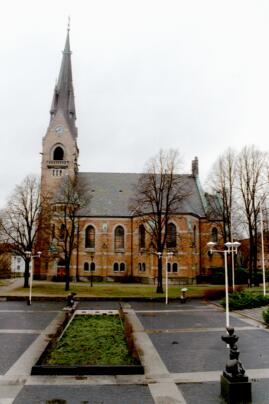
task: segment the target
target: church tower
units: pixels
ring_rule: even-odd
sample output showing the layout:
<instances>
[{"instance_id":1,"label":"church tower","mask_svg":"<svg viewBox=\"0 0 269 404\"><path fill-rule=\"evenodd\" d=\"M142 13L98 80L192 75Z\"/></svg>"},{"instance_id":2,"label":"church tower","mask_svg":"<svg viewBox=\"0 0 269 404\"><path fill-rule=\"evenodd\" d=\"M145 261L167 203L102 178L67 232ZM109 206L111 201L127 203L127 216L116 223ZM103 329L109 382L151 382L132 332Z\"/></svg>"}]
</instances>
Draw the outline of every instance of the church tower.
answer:
<instances>
[{"instance_id":1,"label":"church tower","mask_svg":"<svg viewBox=\"0 0 269 404\"><path fill-rule=\"evenodd\" d=\"M43 139L41 177L41 191L43 195L52 195L56 192L63 177L68 176L72 178L77 174L78 168L78 163L77 163L79 152L77 145L77 129L75 124L76 120L76 116L72 75L71 57L69 33L70 29L68 25L67 34L59 76L54 91L50 113L50 122L46 134Z\"/></svg>"}]
</instances>

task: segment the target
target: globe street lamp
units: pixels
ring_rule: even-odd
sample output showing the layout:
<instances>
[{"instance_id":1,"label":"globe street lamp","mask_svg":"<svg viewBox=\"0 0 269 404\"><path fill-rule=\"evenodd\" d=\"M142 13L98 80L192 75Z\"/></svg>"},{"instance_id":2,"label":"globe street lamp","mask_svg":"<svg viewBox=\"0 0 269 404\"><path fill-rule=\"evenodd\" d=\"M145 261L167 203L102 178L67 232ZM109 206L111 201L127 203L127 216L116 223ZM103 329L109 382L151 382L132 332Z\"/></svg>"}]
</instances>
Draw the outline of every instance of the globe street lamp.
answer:
<instances>
[{"instance_id":1,"label":"globe street lamp","mask_svg":"<svg viewBox=\"0 0 269 404\"><path fill-rule=\"evenodd\" d=\"M229 319L229 289L228 274L227 255L231 253L233 254L236 253L241 243L237 242L226 242L225 245L226 249L222 250L214 250L216 243L211 241L207 243L208 251L209 249L209 254L212 255L216 252L223 253L224 255L224 260L225 280L225 301L226 311L225 309L226 315L226 328L230 326Z\"/></svg>"},{"instance_id":2,"label":"globe street lamp","mask_svg":"<svg viewBox=\"0 0 269 404\"><path fill-rule=\"evenodd\" d=\"M226 250L214 250L216 243L210 241L207 245L211 255L215 252L224 253L225 275L225 289L226 311L226 325L227 335L220 337L228 346L230 350L229 354L229 358L226 364L226 366L220 380L221 386L221 395L224 397L226 402L231 403L247 403L251 402L252 393L251 390L251 383L245 373L245 370L239 358L240 351L239 351L237 343L239 338L235 333L234 328L229 325L229 306L228 283L227 253L237 253L237 250L240 245L240 242L229 242L225 243Z\"/></svg>"},{"instance_id":3,"label":"globe street lamp","mask_svg":"<svg viewBox=\"0 0 269 404\"><path fill-rule=\"evenodd\" d=\"M26 251L25 254L28 259L29 259L30 265L30 275L29 296L27 302L28 305L31 305L32 296L32 292L33 274L33 267L32 258L36 258L36 257L40 258L41 254L41 251L37 252L37 255L32 255L32 252L30 251Z\"/></svg>"}]
</instances>

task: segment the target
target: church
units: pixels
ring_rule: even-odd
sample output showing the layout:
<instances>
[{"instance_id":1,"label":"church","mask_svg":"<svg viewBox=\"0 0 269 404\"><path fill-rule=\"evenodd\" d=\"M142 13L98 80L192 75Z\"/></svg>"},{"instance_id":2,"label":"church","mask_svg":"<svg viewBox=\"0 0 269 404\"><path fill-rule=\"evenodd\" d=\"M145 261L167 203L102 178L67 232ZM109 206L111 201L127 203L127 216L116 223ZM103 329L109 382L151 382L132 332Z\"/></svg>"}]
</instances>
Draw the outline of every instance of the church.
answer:
<instances>
[{"instance_id":1,"label":"church","mask_svg":"<svg viewBox=\"0 0 269 404\"><path fill-rule=\"evenodd\" d=\"M158 258L163 260L163 271L167 271L170 282L181 284L186 283L195 283L198 276L211 273L213 269L223 265L221 256L217 254L213 257L208 256L207 242L212 240L218 242L221 237L221 222L208 213L213 197L204 193L199 181L199 169L197 156L192 161L189 174L183 174L184 180L191 192L180 204L168 225L168 236L166 248L161 257L152 250L147 232L139 219L132 214L129 207L135 185L141 174L133 173L91 172L79 172L79 164L78 131L76 125L76 113L72 73L70 42L68 29L59 75L53 94L48 128L42 143L41 186L41 193L56 196L64 177L74 178L88 185L91 195L89 205L84 207L78 214L78 234L76 246L72 253L70 269L71 278L88 279L93 276L97 279L112 280L132 279L139 282L156 283L158 267ZM60 279L64 272L64 259L51 248L54 235L50 234L43 243L41 260L34 270L35 277L41 279Z\"/></svg>"}]
</instances>

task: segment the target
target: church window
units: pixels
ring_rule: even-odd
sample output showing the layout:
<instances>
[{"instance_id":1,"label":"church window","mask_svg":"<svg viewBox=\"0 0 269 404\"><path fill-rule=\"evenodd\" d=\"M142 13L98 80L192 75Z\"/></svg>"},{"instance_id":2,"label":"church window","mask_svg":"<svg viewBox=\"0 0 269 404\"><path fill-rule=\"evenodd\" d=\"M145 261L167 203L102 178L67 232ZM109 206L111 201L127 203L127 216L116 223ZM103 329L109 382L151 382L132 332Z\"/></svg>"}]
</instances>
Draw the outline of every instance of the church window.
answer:
<instances>
[{"instance_id":1,"label":"church window","mask_svg":"<svg viewBox=\"0 0 269 404\"><path fill-rule=\"evenodd\" d=\"M64 151L62 147L58 146L57 146L54 151L53 154L53 160L63 160L64 155Z\"/></svg>"},{"instance_id":2,"label":"church window","mask_svg":"<svg viewBox=\"0 0 269 404\"><path fill-rule=\"evenodd\" d=\"M95 263L93 262L91 262L90 266L90 270L91 272L95 272Z\"/></svg>"},{"instance_id":3,"label":"church window","mask_svg":"<svg viewBox=\"0 0 269 404\"><path fill-rule=\"evenodd\" d=\"M114 272L118 272L119 270L119 265L116 261L113 266L113 268Z\"/></svg>"},{"instance_id":4,"label":"church window","mask_svg":"<svg viewBox=\"0 0 269 404\"><path fill-rule=\"evenodd\" d=\"M216 227L213 227L211 233L211 241L217 243L218 241L218 231Z\"/></svg>"},{"instance_id":5,"label":"church window","mask_svg":"<svg viewBox=\"0 0 269 404\"><path fill-rule=\"evenodd\" d=\"M91 225L90 225L86 228L85 233L85 248L90 248L94 249L95 247L95 230L93 226Z\"/></svg>"},{"instance_id":6,"label":"church window","mask_svg":"<svg viewBox=\"0 0 269 404\"><path fill-rule=\"evenodd\" d=\"M56 176L57 177L62 176L62 169L53 169L52 171L52 175L55 177Z\"/></svg>"},{"instance_id":7,"label":"church window","mask_svg":"<svg viewBox=\"0 0 269 404\"><path fill-rule=\"evenodd\" d=\"M167 229L167 237L166 244L167 248L175 248L177 243L176 240L176 228L175 224L171 223L169 223Z\"/></svg>"},{"instance_id":8,"label":"church window","mask_svg":"<svg viewBox=\"0 0 269 404\"><path fill-rule=\"evenodd\" d=\"M178 264L177 263L173 263L172 266L172 272L174 273L178 272Z\"/></svg>"},{"instance_id":9,"label":"church window","mask_svg":"<svg viewBox=\"0 0 269 404\"><path fill-rule=\"evenodd\" d=\"M145 272L146 270L146 264L144 263L140 263L139 262L138 267L139 272Z\"/></svg>"},{"instance_id":10,"label":"church window","mask_svg":"<svg viewBox=\"0 0 269 404\"><path fill-rule=\"evenodd\" d=\"M125 270L125 263L121 262L122 263L115 262L113 265L113 271L116 272L124 272Z\"/></svg>"},{"instance_id":11,"label":"church window","mask_svg":"<svg viewBox=\"0 0 269 404\"><path fill-rule=\"evenodd\" d=\"M117 226L115 230L114 245L115 251L124 249L124 230L122 226Z\"/></svg>"},{"instance_id":12,"label":"church window","mask_svg":"<svg viewBox=\"0 0 269 404\"><path fill-rule=\"evenodd\" d=\"M145 228L143 224L142 223L139 227L139 249L144 249L145 247Z\"/></svg>"}]
</instances>

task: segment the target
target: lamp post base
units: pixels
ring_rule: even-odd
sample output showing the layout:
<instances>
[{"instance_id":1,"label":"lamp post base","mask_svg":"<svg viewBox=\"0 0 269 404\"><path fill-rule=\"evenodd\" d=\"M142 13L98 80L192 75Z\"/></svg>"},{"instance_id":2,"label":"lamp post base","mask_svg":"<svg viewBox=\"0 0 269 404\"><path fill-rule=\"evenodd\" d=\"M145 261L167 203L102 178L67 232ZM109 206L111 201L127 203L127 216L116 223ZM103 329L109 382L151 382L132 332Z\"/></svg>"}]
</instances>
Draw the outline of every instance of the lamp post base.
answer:
<instances>
[{"instance_id":1,"label":"lamp post base","mask_svg":"<svg viewBox=\"0 0 269 404\"><path fill-rule=\"evenodd\" d=\"M235 380L231 378L224 371L220 381L221 385L221 396L225 399L228 404L250 404L252 401L251 382L249 381L247 376L242 377Z\"/></svg>"}]
</instances>

